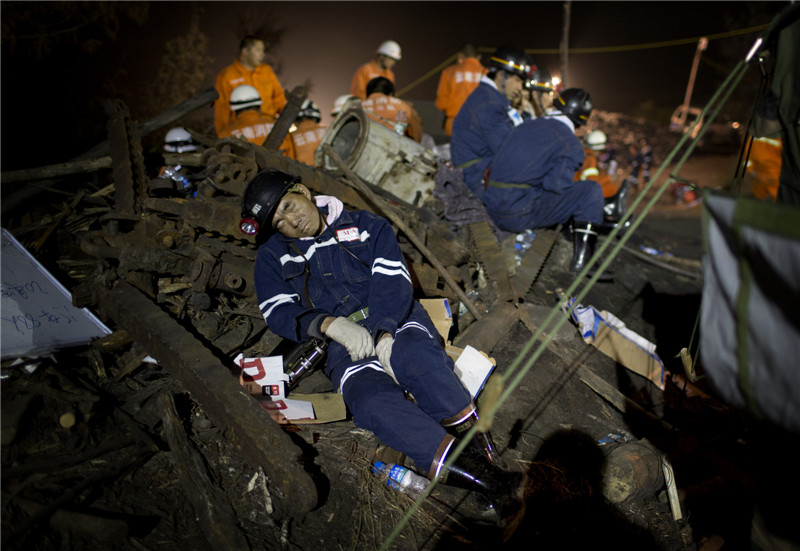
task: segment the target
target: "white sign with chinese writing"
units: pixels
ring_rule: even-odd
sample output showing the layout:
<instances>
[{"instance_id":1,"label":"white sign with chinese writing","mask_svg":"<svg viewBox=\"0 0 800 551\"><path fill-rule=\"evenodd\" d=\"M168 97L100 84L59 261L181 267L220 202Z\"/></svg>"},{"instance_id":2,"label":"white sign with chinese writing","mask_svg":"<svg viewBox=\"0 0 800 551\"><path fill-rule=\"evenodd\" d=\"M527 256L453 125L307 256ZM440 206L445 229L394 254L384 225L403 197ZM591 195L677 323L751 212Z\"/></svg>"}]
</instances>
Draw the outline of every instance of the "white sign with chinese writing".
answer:
<instances>
[{"instance_id":1,"label":"white sign with chinese writing","mask_svg":"<svg viewBox=\"0 0 800 551\"><path fill-rule=\"evenodd\" d=\"M106 336L112 332L88 309L73 306L70 292L39 263L4 227L2 233L2 252L0 257L2 280L0 288L0 335L1 339L0 352L3 358L24 356L33 357L50 353L60 348L86 344L95 338Z\"/></svg>"}]
</instances>

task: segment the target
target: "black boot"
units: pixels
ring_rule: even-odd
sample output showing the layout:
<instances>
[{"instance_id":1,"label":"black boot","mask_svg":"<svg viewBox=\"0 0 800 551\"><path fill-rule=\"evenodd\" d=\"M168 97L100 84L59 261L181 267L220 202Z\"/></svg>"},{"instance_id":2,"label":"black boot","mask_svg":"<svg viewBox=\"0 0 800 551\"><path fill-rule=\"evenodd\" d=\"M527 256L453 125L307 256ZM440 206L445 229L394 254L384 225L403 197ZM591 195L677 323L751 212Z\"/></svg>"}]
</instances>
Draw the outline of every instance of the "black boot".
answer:
<instances>
[{"instance_id":1,"label":"black boot","mask_svg":"<svg viewBox=\"0 0 800 551\"><path fill-rule=\"evenodd\" d=\"M616 228L621 225L622 229L618 235L622 235L631 225L633 217L629 217L624 224L620 224L621 219L627 214L627 203L630 192L630 183L628 179L625 179L615 194L611 197L604 200L604 220L597 228L598 233L605 235L609 234Z\"/></svg>"},{"instance_id":2,"label":"black boot","mask_svg":"<svg viewBox=\"0 0 800 551\"><path fill-rule=\"evenodd\" d=\"M444 465L449 453L456 447L457 441L447 436L432 466L429 478L438 477L441 483L479 493L491 503L496 512L498 525L502 532L502 540L506 541L512 536L525 516L526 506L525 501L531 489L532 481L526 473L502 469L474 448L466 447L449 468L445 470Z\"/></svg>"},{"instance_id":3,"label":"black boot","mask_svg":"<svg viewBox=\"0 0 800 551\"><path fill-rule=\"evenodd\" d=\"M448 432L457 438L461 438L477 423L479 419L475 405L472 402L469 406L454 416L444 420L440 423L446 428ZM500 459L491 434L488 432L478 431L467 445L484 455L493 463L500 464Z\"/></svg>"},{"instance_id":4,"label":"black boot","mask_svg":"<svg viewBox=\"0 0 800 551\"><path fill-rule=\"evenodd\" d=\"M611 197L604 200L604 221L610 223L616 223L620 221L627 212L627 203L630 192L630 183L626 178L620 186L616 193Z\"/></svg>"},{"instance_id":5,"label":"black boot","mask_svg":"<svg viewBox=\"0 0 800 551\"><path fill-rule=\"evenodd\" d=\"M596 225L590 222L573 222L573 240L574 250L572 259L570 265L570 271L576 274L581 272L593 255L598 233ZM609 281L613 280L613 273L609 272L603 272L599 278L600 281ZM595 275L596 265L589 271L589 276Z\"/></svg>"}]
</instances>

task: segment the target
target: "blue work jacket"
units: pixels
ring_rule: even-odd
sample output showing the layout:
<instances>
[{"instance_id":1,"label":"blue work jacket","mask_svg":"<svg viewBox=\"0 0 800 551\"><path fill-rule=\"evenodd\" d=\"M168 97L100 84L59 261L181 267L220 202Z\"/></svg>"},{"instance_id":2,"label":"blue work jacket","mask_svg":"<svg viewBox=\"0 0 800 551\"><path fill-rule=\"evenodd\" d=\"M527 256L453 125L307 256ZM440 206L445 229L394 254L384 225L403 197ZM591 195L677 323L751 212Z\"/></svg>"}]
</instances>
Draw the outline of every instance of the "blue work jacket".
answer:
<instances>
[{"instance_id":1,"label":"blue work jacket","mask_svg":"<svg viewBox=\"0 0 800 551\"><path fill-rule=\"evenodd\" d=\"M361 322L375 337L382 330L394 335L396 330L409 315L413 305L413 287L409 272L391 226L387 220L368 211L345 211L316 238L294 239L276 233L259 247L254 269L256 291L260 309L269 328L273 333L296 342L303 342L312 337L322 337L318 326L326 316L347 316L368 307L368 317Z\"/></svg>"},{"instance_id":2,"label":"blue work jacket","mask_svg":"<svg viewBox=\"0 0 800 551\"><path fill-rule=\"evenodd\" d=\"M484 172L491 164L494 157L501 148L507 137L515 125L509 115L510 103L503 93L483 80L479 85L467 98L454 120L450 148L451 159L456 168L463 168L465 185L481 199L485 190L482 181Z\"/></svg>"}]
</instances>

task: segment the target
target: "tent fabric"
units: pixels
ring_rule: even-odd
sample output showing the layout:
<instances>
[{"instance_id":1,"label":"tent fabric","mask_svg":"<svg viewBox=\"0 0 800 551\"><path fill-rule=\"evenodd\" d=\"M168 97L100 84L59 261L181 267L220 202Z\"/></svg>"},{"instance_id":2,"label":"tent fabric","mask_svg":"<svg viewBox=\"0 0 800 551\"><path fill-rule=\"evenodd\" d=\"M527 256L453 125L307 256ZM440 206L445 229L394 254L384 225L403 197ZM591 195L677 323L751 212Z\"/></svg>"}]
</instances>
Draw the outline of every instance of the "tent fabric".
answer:
<instances>
[{"instance_id":1,"label":"tent fabric","mask_svg":"<svg viewBox=\"0 0 800 551\"><path fill-rule=\"evenodd\" d=\"M700 355L703 368L722 397L732 406L742 408L787 430L800 434L800 211L797 207L743 198L735 199L720 193L705 192L703 224L706 253L704 260L704 280L701 306Z\"/></svg>"},{"instance_id":2,"label":"tent fabric","mask_svg":"<svg viewBox=\"0 0 800 551\"><path fill-rule=\"evenodd\" d=\"M763 48L773 52L775 60L770 91L778 98L778 117L783 128L783 144L782 167L777 201L800 206L800 4L793 3L775 18L767 30Z\"/></svg>"}]
</instances>

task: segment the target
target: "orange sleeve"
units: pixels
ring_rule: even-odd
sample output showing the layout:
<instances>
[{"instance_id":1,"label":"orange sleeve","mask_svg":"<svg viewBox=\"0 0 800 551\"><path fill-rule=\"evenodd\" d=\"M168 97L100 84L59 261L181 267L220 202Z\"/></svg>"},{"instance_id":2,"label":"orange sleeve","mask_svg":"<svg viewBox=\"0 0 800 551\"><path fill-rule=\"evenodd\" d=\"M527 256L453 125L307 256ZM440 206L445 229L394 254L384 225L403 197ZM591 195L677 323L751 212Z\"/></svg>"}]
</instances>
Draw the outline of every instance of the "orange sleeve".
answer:
<instances>
[{"instance_id":1,"label":"orange sleeve","mask_svg":"<svg viewBox=\"0 0 800 551\"><path fill-rule=\"evenodd\" d=\"M421 119L416 110L410 105L408 105L409 122L408 131L409 136L417 142L421 142L423 135L423 129Z\"/></svg>"},{"instance_id":2,"label":"orange sleeve","mask_svg":"<svg viewBox=\"0 0 800 551\"><path fill-rule=\"evenodd\" d=\"M436 95L435 106L440 110L446 112L449 105L451 94L451 74L453 70L453 66L449 66L442 71L437 89Z\"/></svg>"},{"instance_id":3,"label":"orange sleeve","mask_svg":"<svg viewBox=\"0 0 800 551\"><path fill-rule=\"evenodd\" d=\"M366 97L366 87L368 74L367 73L367 65L362 65L355 73L352 80L350 93L354 95L365 101Z\"/></svg>"},{"instance_id":4,"label":"orange sleeve","mask_svg":"<svg viewBox=\"0 0 800 551\"><path fill-rule=\"evenodd\" d=\"M283 88L272 68L266 64L262 64L258 69L258 74L253 77L257 79L255 86L258 90L262 98L261 112L267 115L275 117L285 106L287 102Z\"/></svg>"},{"instance_id":5,"label":"orange sleeve","mask_svg":"<svg viewBox=\"0 0 800 551\"><path fill-rule=\"evenodd\" d=\"M575 172L575 181L586 180L595 180L599 174L596 155L591 149L584 149L585 153L584 161L580 168Z\"/></svg>"}]
</instances>

